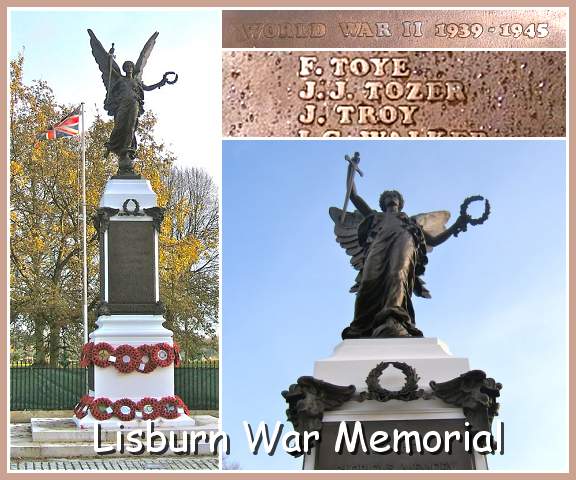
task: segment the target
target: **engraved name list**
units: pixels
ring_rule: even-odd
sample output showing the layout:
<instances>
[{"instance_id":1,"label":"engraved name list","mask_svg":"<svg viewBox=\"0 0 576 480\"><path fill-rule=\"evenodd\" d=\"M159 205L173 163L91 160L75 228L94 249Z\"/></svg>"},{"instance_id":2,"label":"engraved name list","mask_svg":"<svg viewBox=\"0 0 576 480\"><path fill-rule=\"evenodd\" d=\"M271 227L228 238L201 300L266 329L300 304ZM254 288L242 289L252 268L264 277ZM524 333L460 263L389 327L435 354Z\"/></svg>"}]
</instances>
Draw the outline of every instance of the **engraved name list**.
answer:
<instances>
[{"instance_id":1,"label":"engraved name list","mask_svg":"<svg viewBox=\"0 0 576 480\"><path fill-rule=\"evenodd\" d=\"M312 132L306 126L314 125L322 126L333 122L327 117L334 116L338 126L356 125L360 127L358 134L363 137L435 136L486 136L485 132L478 130L448 130L441 128L428 128L424 131L413 128L417 123L419 111L426 102L444 102L451 106L467 103L466 86L459 80L430 80L424 81L411 79L412 71L409 57L389 56L379 56L359 57L336 55L327 58L327 62L322 62L316 55L300 55L298 77L302 79L303 84L298 93L298 98L304 101L303 110L298 116L298 120L303 127L298 132L299 136L307 137ZM323 131L322 136L343 136L342 128L330 128ZM402 126L406 133L399 132L396 126ZM361 81L351 84L350 78Z\"/></svg>"}]
</instances>

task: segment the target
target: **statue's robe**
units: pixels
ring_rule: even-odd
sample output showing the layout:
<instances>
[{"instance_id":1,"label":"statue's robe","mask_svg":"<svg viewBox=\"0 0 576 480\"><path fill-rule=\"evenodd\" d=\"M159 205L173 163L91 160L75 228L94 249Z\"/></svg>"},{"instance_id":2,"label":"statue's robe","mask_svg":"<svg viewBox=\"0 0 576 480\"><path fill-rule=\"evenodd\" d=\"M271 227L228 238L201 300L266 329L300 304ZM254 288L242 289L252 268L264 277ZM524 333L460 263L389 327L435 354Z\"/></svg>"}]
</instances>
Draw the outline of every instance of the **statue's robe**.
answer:
<instances>
[{"instance_id":1,"label":"statue's robe","mask_svg":"<svg viewBox=\"0 0 576 480\"><path fill-rule=\"evenodd\" d=\"M351 338L391 336L389 330L383 331L391 323L398 324L412 336L423 336L415 326L415 317L411 297L416 287L419 294L428 294L420 290L424 287L418 277L424 272L424 266L427 262L424 236L418 224L404 213L376 212L366 218L359 227L358 236L360 244L365 250L365 259L356 298L354 319L349 327L342 334L343 338Z\"/></svg>"}]
</instances>

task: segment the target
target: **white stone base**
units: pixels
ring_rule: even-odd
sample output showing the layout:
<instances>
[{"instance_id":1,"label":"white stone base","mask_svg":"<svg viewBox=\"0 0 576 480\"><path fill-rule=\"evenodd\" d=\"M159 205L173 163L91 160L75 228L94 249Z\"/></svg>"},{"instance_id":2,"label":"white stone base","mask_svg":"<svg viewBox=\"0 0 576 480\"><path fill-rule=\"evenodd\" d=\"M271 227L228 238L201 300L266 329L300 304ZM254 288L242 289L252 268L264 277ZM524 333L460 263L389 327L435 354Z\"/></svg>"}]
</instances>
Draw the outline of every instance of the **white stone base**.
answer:
<instances>
[{"instance_id":1,"label":"white stone base","mask_svg":"<svg viewBox=\"0 0 576 480\"><path fill-rule=\"evenodd\" d=\"M455 357L450 353L446 344L437 338L392 338L388 339L348 339L338 344L330 357L315 362L313 377L340 386L354 385L358 392L367 391L366 379L371 370L381 362L403 362L413 367L420 378L418 384L420 388L429 391L429 381L442 382L453 379L470 370L468 359ZM363 402L351 401L332 411L325 412L323 422L446 419L464 419L463 409L454 407L437 398L428 400L420 399L406 402L395 400L384 402L369 400ZM380 385L389 390L400 390L405 382L405 375L400 371L390 366L380 376ZM311 454L305 456L303 469L314 469L315 453L314 449ZM474 454L477 469L487 469L486 457L482 455Z\"/></svg>"},{"instance_id":2,"label":"white stone base","mask_svg":"<svg viewBox=\"0 0 576 480\"><path fill-rule=\"evenodd\" d=\"M16 440L11 441L11 456L21 458L60 458L68 458L97 457L94 446L94 428L77 428L76 424L72 419L54 418L31 418L31 431L28 437L20 435ZM197 445L197 449L194 455L214 455L210 448L209 437L212 432L217 433L219 429L218 418L208 415L195 415L193 419L197 425L185 427L183 422L179 425L174 424L168 425L166 421L161 425L154 420L154 430L163 432L174 431L180 441L184 430L192 435L206 433L207 441L200 440ZM103 427L101 433L102 447L116 446L118 428ZM128 458L133 455L127 453L116 452L111 456ZM176 455L171 449L162 455ZM122 430L124 434L133 429L129 427ZM146 425L141 425L136 428L145 430ZM146 452L143 457L151 457Z\"/></svg>"},{"instance_id":3,"label":"white stone base","mask_svg":"<svg viewBox=\"0 0 576 480\"><path fill-rule=\"evenodd\" d=\"M315 362L314 373L315 378L339 385L355 385L358 391L366 390L365 380L369 373L378 363L397 361L407 363L415 369L420 378L419 384L421 388L427 387L430 381L443 382L454 378L470 370L468 359L455 357L450 353L446 344L437 338L391 338L387 339L348 339L338 344L330 357ZM398 370L388 367L382 374L381 383L391 390L401 388L404 383L404 375Z\"/></svg>"},{"instance_id":4,"label":"white stone base","mask_svg":"<svg viewBox=\"0 0 576 480\"><path fill-rule=\"evenodd\" d=\"M129 373L122 373L111 365L106 368L94 367L94 397L106 397L113 401L123 398L128 398L137 401L145 397L151 397L160 400L163 396L174 396L174 366L158 367L151 372L145 374L136 370ZM107 316L100 316L97 321L98 328L90 334L90 340L95 343L105 342L115 347L124 344L136 347L145 344L166 343L173 346L172 332L163 326L164 318L160 315L111 315Z\"/></svg>"},{"instance_id":5,"label":"white stone base","mask_svg":"<svg viewBox=\"0 0 576 480\"><path fill-rule=\"evenodd\" d=\"M106 184L100 203L100 207L105 207L122 209L123 203L128 199L134 199L139 203L140 209L154 207L157 205L156 196L149 181L144 179L109 179ZM133 210L133 204L128 207Z\"/></svg>"},{"instance_id":6,"label":"white stone base","mask_svg":"<svg viewBox=\"0 0 576 480\"><path fill-rule=\"evenodd\" d=\"M104 397L109 399L113 402L126 397L136 402L147 396L158 400L167 396L174 396L174 364L164 367L157 367L147 374L137 370L129 373L123 373L117 370L114 365L103 368L94 366L94 390L88 393L95 398ZM160 315L108 315L99 317L97 321L98 328L90 334L90 340L96 344L102 342L108 343L114 347L124 344L136 347L145 344L165 343L173 346L172 332L163 326L164 318ZM154 420L155 427L160 428L179 430L187 429L196 425L195 419L182 414L177 419L165 419L161 418ZM143 420L122 421L115 417L99 422L105 429L118 430L121 425L125 428L144 428L146 424ZM92 429L96 421L89 412L83 419L72 418L79 429ZM119 357L116 361L122 361Z\"/></svg>"},{"instance_id":7,"label":"white stone base","mask_svg":"<svg viewBox=\"0 0 576 480\"><path fill-rule=\"evenodd\" d=\"M90 340L96 343L101 342L107 342L113 344L130 344L157 343L166 342L172 344L172 339L173 333L163 326L164 319L162 315L124 314L115 314L99 316L96 322L98 328L90 334Z\"/></svg>"},{"instance_id":8,"label":"white stone base","mask_svg":"<svg viewBox=\"0 0 576 480\"><path fill-rule=\"evenodd\" d=\"M80 430L78 426L81 421L88 419L89 415L82 419L46 418L31 418L32 440L36 442L70 442L91 441L93 437L93 432L95 421L90 415L89 421L82 422ZM174 420L158 419L153 421L155 431L167 431L171 430L177 432L185 430L190 431L203 431L210 432L219 430L219 419L210 415L196 415L192 417L182 416ZM102 435L105 441L114 441L116 434L119 430L119 423L122 423L124 432L136 429L146 429L146 422L140 420L131 422L113 422L109 421L99 422L102 427Z\"/></svg>"}]
</instances>

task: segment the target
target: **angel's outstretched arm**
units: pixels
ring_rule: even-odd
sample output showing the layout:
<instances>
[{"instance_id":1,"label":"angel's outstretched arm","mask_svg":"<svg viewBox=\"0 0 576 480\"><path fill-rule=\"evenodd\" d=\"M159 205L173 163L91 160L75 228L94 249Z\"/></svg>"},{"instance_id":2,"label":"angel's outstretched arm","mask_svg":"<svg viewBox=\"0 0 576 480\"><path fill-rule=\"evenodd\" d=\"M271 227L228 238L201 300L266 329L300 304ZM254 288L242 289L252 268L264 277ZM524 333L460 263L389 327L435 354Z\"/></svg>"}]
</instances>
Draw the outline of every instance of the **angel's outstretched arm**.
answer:
<instances>
[{"instance_id":1,"label":"angel's outstretched arm","mask_svg":"<svg viewBox=\"0 0 576 480\"><path fill-rule=\"evenodd\" d=\"M143 90L148 91L163 87L164 85L169 84L171 85L177 82L178 78L178 74L174 72L166 72L163 76L162 80L155 84L149 86L142 84L141 83ZM169 75L173 75L173 79L169 79Z\"/></svg>"},{"instance_id":2,"label":"angel's outstretched arm","mask_svg":"<svg viewBox=\"0 0 576 480\"><path fill-rule=\"evenodd\" d=\"M362 215L367 216L372 215L374 212L364 200L358 195L356 189L355 184L356 183L352 182L351 194L350 195L350 200L359 211Z\"/></svg>"},{"instance_id":3,"label":"angel's outstretched arm","mask_svg":"<svg viewBox=\"0 0 576 480\"><path fill-rule=\"evenodd\" d=\"M153 89L160 88L166 84L166 80L164 77L161 81L155 84L149 86L142 84L142 86L143 90L148 91L155 90Z\"/></svg>"},{"instance_id":4,"label":"angel's outstretched arm","mask_svg":"<svg viewBox=\"0 0 576 480\"><path fill-rule=\"evenodd\" d=\"M439 234L434 236L428 233L424 229L423 231L427 246L433 247L437 246L443 243L447 240L453 235L459 233L461 230L462 226L466 224L466 220L464 217L460 216L455 222L454 224Z\"/></svg>"}]
</instances>

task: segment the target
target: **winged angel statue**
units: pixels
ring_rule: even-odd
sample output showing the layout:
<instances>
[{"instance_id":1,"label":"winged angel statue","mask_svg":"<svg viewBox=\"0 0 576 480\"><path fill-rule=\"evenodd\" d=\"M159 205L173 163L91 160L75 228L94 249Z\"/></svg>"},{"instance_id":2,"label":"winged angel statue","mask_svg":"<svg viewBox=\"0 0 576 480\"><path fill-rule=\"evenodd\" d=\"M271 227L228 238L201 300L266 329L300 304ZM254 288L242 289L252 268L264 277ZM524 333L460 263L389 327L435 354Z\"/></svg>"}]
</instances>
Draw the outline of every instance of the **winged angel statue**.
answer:
<instances>
[{"instance_id":1,"label":"winged angel statue","mask_svg":"<svg viewBox=\"0 0 576 480\"><path fill-rule=\"evenodd\" d=\"M114 43L108 53L94 34L92 30L88 29L92 53L99 67L107 93L104 103L104 108L108 114L114 117L114 126L109 139L105 145L106 149L105 158L111 152L117 155L119 164L118 175L123 176L134 176L133 161L136 154L137 142L135 134L138 124L139 117L144 111L144 91L150 91L168 84L174 84L178 78L177 74L173 72L166 72L161 81L153 85L148 86L143 83L142 78L143 71L158 36L158 32L154 33L148 40L142 50L136 64L130 61L124 62L122 66L124 76L114 58Z\"/></svg>"},{"instance_id":2,"label":"winged angel statue","mask_svg":"<svg viewBox=\"0 0 576 480\"><path fill-rule=\"evenodd\" d=\"M359 272L351 291L356 293L355 309L353 321L342 333L342 339L377 337L381 338L398 337L423 337L422 333L415 325L415 316L411 299L412 293L420 297L431 298L421 277L424 273L427 262L427 253L434 247L441 244L451 237L466 231L468 225L482 224L490 214L490 203L485 199L485 209L481 218L472 218L467 212L468 205L473 201L484 200L481 196L468 197L461 206L460 215L454 224L445 228L451 214L445 210L409 216L403 212L404 200L401 194L394 190L383 192L380 198L381 213L372 209L357 193L353 177L355 172L361 173L358 168L359 158L357 152L352 159L345 157L349 163L347 193L344 210L332 206L328 211L335 224L335 234L338 242L352 258L351 263ZM345 208L349 199L358 210L347 214Z\"/></svg>"}]
</instances>

